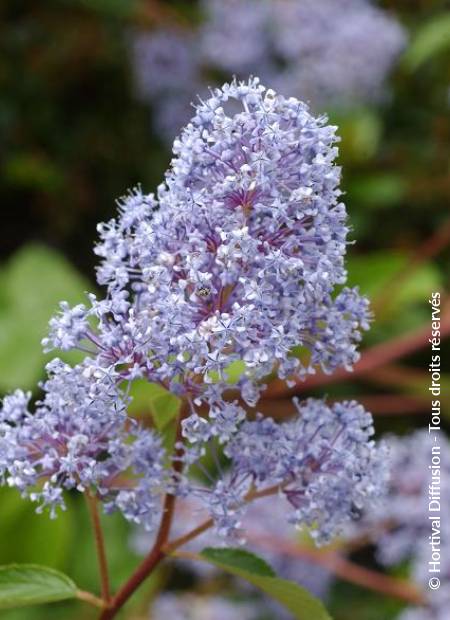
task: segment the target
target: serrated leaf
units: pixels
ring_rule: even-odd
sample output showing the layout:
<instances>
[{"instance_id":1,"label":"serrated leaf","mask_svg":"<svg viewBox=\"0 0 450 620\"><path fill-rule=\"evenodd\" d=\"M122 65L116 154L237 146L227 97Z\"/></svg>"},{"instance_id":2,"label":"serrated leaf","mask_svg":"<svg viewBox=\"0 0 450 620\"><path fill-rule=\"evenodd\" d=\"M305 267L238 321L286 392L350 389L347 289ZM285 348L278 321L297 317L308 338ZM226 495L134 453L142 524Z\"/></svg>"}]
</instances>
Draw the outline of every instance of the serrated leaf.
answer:
<instances>
[{"instance_id":1,"label":"serrated leaf","mask_svg":"<svg viewBox=\"0 0 450 620\"><path fill-rule=\"evenodd\" d=\"M321 602L313 596L306 590L293 582L276 577L272 569L264 560L253 554L240 549L225 549L205 548L198 557L218 567L227 572L244 579L263 591L290 611L296 620L331 620L331 617Z\"/></svg>"},{"instance_id":2,"label":"serrated leaf","mask_svg":"<svg viewBox=\"0 0 450 620\"><path fill-rule=\"evenodd\" d=\"M75 598L77 589L72 580L62 573L46 567L29 564L0 566L0 609L4 609L53 602Z\"/></svg>"}]
</instances>

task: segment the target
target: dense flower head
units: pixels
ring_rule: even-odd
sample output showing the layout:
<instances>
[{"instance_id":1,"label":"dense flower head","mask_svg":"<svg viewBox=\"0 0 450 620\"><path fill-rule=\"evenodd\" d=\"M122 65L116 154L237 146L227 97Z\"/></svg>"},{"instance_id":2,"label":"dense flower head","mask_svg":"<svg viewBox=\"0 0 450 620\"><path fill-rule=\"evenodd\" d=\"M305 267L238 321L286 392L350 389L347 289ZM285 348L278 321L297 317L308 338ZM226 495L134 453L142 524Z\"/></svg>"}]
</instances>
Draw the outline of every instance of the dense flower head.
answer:
<instances>
[{"instance_id":1,"label":"dense flower head","mask_svg":"<svg viewBox=\"0 0 450 620\"><path fill-rule=\"evenodd\" d=\"M408 565L412 579L427 594L425 606L418 608L408 608L399 616L399 620L443 620L447 618L450 600L450 525L447 519L439 519L439 512L435 510L439 501L442 507L450 504L450 442L442 435L430 434L426 428L404 436L387 435L385 442L390 454L389 465L389 481L386 487L386 501L382 506L372 505L370 510L363 512L360 520L347 528L346 535L349 539L365 537L370 539L375 547L378 561L385 566ZM430 573L432 557L432 543L440 550L439 574ZM430 576L438 576L440 580L439 590L434 591L429 588Z\"/></svg>"},{"instance_id":2,"label":"dense flower head","mask_svg":"<svg viewBox=\"0 0 450 620\"><path fill-rule=\"evenodd\" d=\"M324 401L309 399L301 404L296 402L298 413L292 420L280 424L270 418L258 417L255 421L244 421L223 450L230 461L230 469L215 484L208 488L191 484L190 493L203 502L215 522L217 533L225 538L239 538L248 498L274 486L292 508L285 511L286 520L300 527L309 527L316 542L326 542L341 531L347 521L359 517L365 506L380 497L387 480L386 450L382 447L376 447L371 438L373 433L372 418L362 407L353 401L333 404L330 408ZM190 432L185 432L187 439L191 438ZM194 432L194 442L199 437Z\"/></svg>"},{"instance_id":3,"label":"dense flower head","mask_svg":"<svg viewBox=\"0 0 450 620\"><path fill-rule=\"evenodd\" d=\"M373 509L361 522L361 528L382 523L386 525L383 535L377 535L376 540L379 560L386 565L394 565L406 560L412 560L414 573L420 582L428 582L427 562L429 523L429 485L433 483L431 470L434 442L427 430L421 430L403 437L389 436L386 441L390 451L390 479L387 491L390 502L380 510ZM441 501L443 505L450 500L450 443L444 438L440 441L439 464L438 474L440 478ZM441 535L443 544L450 545L450 526L443 521ZM448 566L448 578L450 582L450 560Z\"/></svg>"},{"instance_id":4,"label":"dense flower head","mask_svg":"<svg viewBox=\"0 0 450 620\"><path fill-rule=\"evenodd\" d=\"M63 491L73 489L83 492L95 493L103 501L107 513L119 509L126 518L150 527L159 504L158 496L162 485L163 451L159 440L150 430L142 430L126 416L124 398L107 376L98 377L92 382L92 374L98 372L89 362L73 368L56 359L48 365L50 376L44 386L44 399L37 404L34 414L28 411L30 395L17 391L4 399L0 414L0 477L6 480L7 484L20 490L22 494L39 503L39 511L48 506L54 516L56 507L65 507Z\"/></svg>"},{"instance_id":5,"label":"dense flower head","mask_svg":"<svg viewBox=\"0 0 450 620\"><path fill-rule=\"evenodd\" d=\"M335 130L324 117L315 118L304 103L266 89L256 77L244 82L235 81L215 90L197 106L193 117L174 144L172 164L156 194L144 194L139 187L118 202L118 217L98 226L100 241L95 250L100 259L96 279L106 290L105 299L89 294L86 303L71 307L63 301L58 315L51 319L44 349L82 350L86 360L73 368L56 359L49 364L43 399L32 415L27 408L31 395L17 392L5 398L0 414L0 477L43 506L64 506L63 490L95 493L107 511L120 510L127 519L151 528L160 514L164 493L196 498L214 521L215 533L227 542L241 540L242 522L249 500L267 492L277 493L290 508L286 516L295 526L310 528L317 542L326 541L379 496L385 481L385 452L373 445L372 417L353 401L329 406L323 401L310 400L297 405L297 416L282 425L259 415L249 420L245 406L256 407L266 376L272 373L288 384L316 371L332 372L339 367L350 369L358 358L357 345L369 322L368 301L355 289L345 288L346 274L344 263L348 230L345 207L340 199ZM171 462L156 431L141 428L128 413L129 393L136 379L159 385L184 401L176 423L181 425ZM218 448L218 476L210 476L201 462L207 450L214 457ZM194 472L205 472L210 484L200 484Z\"/></svg>"},{"instance_id":6,"label":"dense flower head","mask_svg":"<svg viewBox=\"0 0 450 620\"><path fill-rule=\"evenodd\" d=\"M386 90L384 86L385 79L405 45L406 37L403 27L388 13L368 0L221 0L205 0L201 3L202 17L200 25L193 31L163 28L135 35L135 42L132 46L132 62L139 92L154 105L157 132L163 128L161 120L169 109L173 122L172 131L166 124L163 135L171 140L189 118L188 104L198 92L202 93L217 75L245 77L256 73L284 94L291 94L312 104L316 109L351 108L362 102L382 100ZM164 85L164 97L160 96L160 84Z\"/></svg>"},{"instance_id":7,"label":"dense flower head","mask_svg":"<svg viewBox=\"0 0 450 620\"><path fill-rule=\"evenodd\" d=\"M336 166L335 128L326 124L326 119L313 117L306 106L293 98L287 99L261 86L256 78L244 83L227 84L198 106L193 119L174 143L174 156L164 184L160 186L157 196L143 194L138 188L119 204L119 218L99 226L101 241L95 252L103 259L98 272L99 283L108 286L108 299L100 302L91 297L92 308L62 309L62 314L52 324L47 346L72 346L86 339L97 346L98 360L109 367L121 365L121 378L145 377L198 404L204 397L214 410L228 384L227 371L234 362L244 363L245 369L238 386L246 400L254 405L258 397L257 382L275 368L282 379L307 374L319 366L328 373L340 366L349 368L357 359L356 347L362 329L368 329L368 301L352 289L334 290L345 282L344 258L347 230L345 206L339 200L340 169ZM289 352L296 346L304 347L303 361ZM92 334L89 318L98 319L98 331Z\"/></svg>"}]
</instances>

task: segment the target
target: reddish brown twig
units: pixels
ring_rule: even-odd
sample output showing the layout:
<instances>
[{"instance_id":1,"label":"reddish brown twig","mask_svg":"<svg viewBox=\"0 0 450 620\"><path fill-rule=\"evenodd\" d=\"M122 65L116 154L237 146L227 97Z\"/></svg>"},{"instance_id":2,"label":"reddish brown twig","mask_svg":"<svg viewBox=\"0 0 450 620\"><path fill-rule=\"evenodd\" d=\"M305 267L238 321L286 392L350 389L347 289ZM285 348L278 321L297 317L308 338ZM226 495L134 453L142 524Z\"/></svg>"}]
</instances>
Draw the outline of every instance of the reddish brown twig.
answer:
<instances>
[{"instance_id":1,"label":"reddish brown twig","mask_svg":"<svg viewBox=\"0 0 450 620\"><path fill-rule=\"evenodd\" d=\"M354 367L353 372L349 373L344 369L340 369L331 375L320 373L307 377L304 381L298 380L293 388L287 388L284 381L277 379L273 380L263 394L263 399L276 399L294 395L299 392L344 380L351 380L367 374L374 370L391 363L426 346L430 335L431 326L428 322L425 326L381 344L376 345L364 351L360 360ZM450 334L450 314L448 310L442 317L441 324L441 339Z\"/></svg>"},{"instance_id":2,"label":"reddish brown twig","mask_svg":"<svg viewBox=\"0 0 450 620\"><path fill-rule=\"evenodd\" d=\"M169 535L173 515L175 500L175 496L167 494L166 497L163 510L163 515L155 544L150 552L129 579L113 598L109 607L100 614L99 620L111 620L154 569L164 557L162 549Z\"/></svg>"},{"instance_id":3,"label":"reddish brown twig","mask_svg":"<svg viewBox=\"0 0 450 620\"><path fill-rule=\"evenodd\" d=\"M415 585L403 579L394 578L356 564L335 551L324 550L292 544L283 540L249 535L248 539L261 546L272 549L289 556L305 559L329 569L334 574L342 579L370 590L397 598L416 605L424 603L424 596Z\"/></svg>"},{"instance_id":4,"label":"reddish brown twig","mask_svg":"<svg viewBox=\"0 0 450 620\"><path fill-rule=\"evenodd\" d=\"M99 615L99 620L111 620L123 606L130 597L163 559L184 544L210 528L214 523L212 519L207 520L183 536L168 543L175 502L175 496L168 494L166 496L162 519L156 540L149 554L139 566L135 572L113 598L110 605ZM276 493L281 485L275 485L258 491L251 491L247 494L246 501L250 501ZM173 467L175 473L181 471L181 460L175 459ZM178 429L182 428L179 421Z\"/></svg>"},{"instance_id":5,"label":"reddish brown twig","mask_svg":"<svg viewBox=\"0 0 450 620\"><path fill-rule=\"evenodd\" d=\"M427 413L429 406L429 400L425 397L417 395L395 394L379 394L359 395L351 396L353 395L339 397L339 399L329 398L328 402L332 403L336 401L349 400L356 400L374 415L389 415L416 414ZM278 420L288 419L295 414L296 410L295 406L291 399L287 398L273 400L270 399L262 400L258 404L258 412L274 418ZM253 413L249 410L249 416Z\"/></svg>"},{"instance_id":6,"label":"reddish brown twig","mask_svg":"<svg viewBox=\"0 0 450 620\"><path fill-rule=\"evenodd\" d=\"M402 284L413 275L420 266L438 254L450 244L450 218L416 249L409 258L406 264L396 273L392 277L383 288L383 290L373 303L374 314L383 313L383 315L390 306L396 295L401 289Z\"/></svg>"},{"instance_id":7,"label":"reddish brown twig","mask_svg":"<svg viewBox=\"0 0 450 620\"><path fill-rule=\"evenodd\" d=\"M212 518L207 519L192 530L176 539L167 543L164 547L164 552L168 555L173 553L178 549L201 534L209 529L215 524ZM252 490L246 495L245 500L247 502L273 495L279 491L284 485L274 485L264 489L258 490Z\"/></svg>"},{"instance_id":8,"label":"reddish brown twig","mask_svg":"<svg viewBox=\"0 0 450 620\"><path fill-rule=\"evenodd\" d=\"M170 555L178 549L197 537L209 529L215 524L212 518L206 520L200 524L195 528L191 530L184 535L169 542L164 546L163 550L166 555Z\"/></svg>"},{"instance_id":9,"label":"reddish brown twig","mask_svg":"<svg viewBox=\"0 0 450 620\"><path fill-rule=\"evenodd\" d=\"M405 366L398 364L388 364L388 365L374 369L363 378L372 384L387 387L392 387L400 389L413 390L418 393L423 391L423 396L428 395L429 374L421 369Z\"/></svg>"},{"instance_id":10,"label":"reddish brown twig","mask_svg":"<svg viewBox=\"0 0 450 620\"><path fill-rule=\"evenodd\" d=\"M392 415L425 414L428 412L429 402L425 397L411 395L395 394L373 394L354 397L369 411L375 415Z\"/></svg>"},{"instance_id":11,"label":"reddish brown twig","mask_svg":"<svg viewBox=\"0 0 450 620\"><path fill-rule=\"evenodd\" d=\"M97 499L88 492L90 491L86 491L85 496L92 524L98 561L101 585L101 595L104 602L108 604L110 597L110 590L108 568L103 534L98 509Z\"/></svg>"},{"instance_id":12,"label":"reddish brown twig","mask_svg":"<svg viewBox=\"0 0 450 620\"><path fill-rule=\"evenodd\" d=\"M176 497L168 492L165 497L160 525L155 542L151 550L124 585L119 590L109 603L108 607L99 615L99 620L110 620L115 617L118 612L143 582L153 571L166 555L163 549L168 540L174 513ZM172 464L172 470L175 477L181 472L182 466L182 462L181 457L182 449L176 447ZM184 413L183 409L177 421L176 444L181 440L181 421Z\"/></svg>"}]
</instances>

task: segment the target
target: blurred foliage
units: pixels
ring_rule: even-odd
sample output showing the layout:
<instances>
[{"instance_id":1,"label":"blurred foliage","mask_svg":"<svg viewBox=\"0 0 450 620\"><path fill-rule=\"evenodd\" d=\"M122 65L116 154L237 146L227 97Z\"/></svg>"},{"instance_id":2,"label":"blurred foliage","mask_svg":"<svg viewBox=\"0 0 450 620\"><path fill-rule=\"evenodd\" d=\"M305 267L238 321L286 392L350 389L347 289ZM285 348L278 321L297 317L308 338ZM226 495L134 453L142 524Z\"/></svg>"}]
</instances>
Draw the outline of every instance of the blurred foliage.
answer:
<instances>
[{"instance_id":1,"label":"blurred foliage","mask_svg":"<svg viewBox=\"0 0 450 620\"><path fill-rule=\"evenodd\" d=\"M55 312L61 299L73 304L82 302L88 287L87 283L62 255L42 245L33 244L23 246L6 262L0 272L1 291L0 296L0 390L7 391L19 387L26 389L32 389L43 376L43 367L46 356L42 354L41 340L46 335L48 321ZM68 361L76 361L80 356L71 352L60 356Z\"/></svg>"},{"instance_id":2,"label":"blurred foliage","mask_svg":"<svg viewBox=\"0 0 450 620\"><path fill-rule=\"evenodd\" d=\"M0 393L19 387L32 389L43 376L45 359L39 343L60 300L81 303L92 284L94 258L91 251L97 222L113 217L115 199L139 181L150 192L159 182L171 156L152 132L150 110L135 99L129 64L128 38L131 27L152 28L167 11L195 17L195 4L187 1L158 2L139 0L3 0L0 7L0 195L2 207L0 264ZM450 258L448 247L438 257L409 268L418 246L447 220L450 189L449 153L450 133L450 14L445 0L384 0L385 7L397 14L410 31L410 43L390 82L390 94L380 107L368 106L344 115L329 111L331 121L339 125L341 165L355 246L349 248L349 279L375 300L376 320L366 342L376 343L418 327L429 319L428 296L436 288L448 289ZM21 500L15 491L0 489L0 564L12 562L37 562L69 573L80 587L96 591L98 581L88 517L82 500L70 497L70 509L53 522L46 515L34 516L34 506ZM339 582L334 588L330 608L336 620L392 620L402 606L396 602ZM174 440L170 423L180 403L159 387L135 382L133 413L147 423L157 423L170 443ZM137 560L129 545L130 527L118 516L103 518L114 587L130 572ZM51 606L1 612L4 620L88 620L96 615L76 604L57 603ZM422 417L382 420L378 428L404 432L411 425L422 425ZM330 388L329 395L358 395L365 389L350 381ZM143 608L161 578L160 573L136 599L136 606ZM408 393L426 393L426 384L416 381L399 389ZM412 361L425 370L427 353L419 353ZM230 371L230 382L237 380L243 365L237 364Z\"/></svg>"},{"instance_id":3,"label":"blurred foliage","mask_svg":"<svg viewBox=\"0 0 450 620\"><path fill-rule=\"evenodd\" d=\"M406 68L412 71L415 70L441 52L450 47L450 14L439 15L431 19L418 31L405 55L404 62Z\"/></svg>"}]
</instances>

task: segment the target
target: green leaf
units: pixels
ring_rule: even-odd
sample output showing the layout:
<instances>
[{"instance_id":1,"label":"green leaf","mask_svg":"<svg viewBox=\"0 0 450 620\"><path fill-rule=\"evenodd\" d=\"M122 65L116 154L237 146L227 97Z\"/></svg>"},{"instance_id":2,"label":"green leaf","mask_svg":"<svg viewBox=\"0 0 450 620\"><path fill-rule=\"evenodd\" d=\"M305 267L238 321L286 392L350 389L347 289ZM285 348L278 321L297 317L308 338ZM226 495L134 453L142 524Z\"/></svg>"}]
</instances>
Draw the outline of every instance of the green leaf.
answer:
<instances>
[{"instance_id":1,"label":"green leaf","mask_svg":"<svg viewBox=\"0 0 450 620\"><path fill-rule=\"evenodd\" d=\"M178 412L180 407L180 402L178 398L168 392L167 393L161 394L155 397L151 403L153 418L157 429L161 431L174 419Z\"/></svg>"},{"instance_id":2,"label":"green leaf","mask_svg":"<svg viewBox=\"0 0 450 620\"><path fill-rule=\"evenodd\" d=\"M339 126L340 148L340 156L345 165L354 162L359 162L367 160L374 156L377 151L380 141L382 128L380 120L376 113L366 108L360 109L353 109L344 114L340 113L332 114L330 119L331 123Z\"/></svg>"},{"instance_id":3,"label":"green leaf","mask_svg":"<svg viewBox=\"0 0 450 620\"><path fill-rule=\"evenodd\" d=\"M352 180L349 185L348 192L355 204L360 204L371 209L379 209L391 207L400 203L405 197L408 190L408 184L405 178L397 173L377 172L358 176Z\"/></svg>"},{"instance_id":4,"label":"green leaf","mask_svg":"<svg viewBox=\"0 0 450 620\"><path fill-rule=\"evenodd\" d=\"M0 566L0 609L47 603L75 598L77 589L74 583L64 574L46 567L29 564Z\"/></svg>"},{"instance_id":5,"label":"green leaf","mask_svg":"<svg viewBox=\"0 0 450 620\"><path fill-rule=\"evenodd\" d=\"M59 512L57 519L51 519L47 513L36 516L36 504L23 499L17 489L7 488L0 488L0 530L1 534L0 555L0 564L6 564L19 562L30 563L39 562L51 567L65 570L68 564L70 549L74 536L74 525L72 511L72 497L67 497L66 501L69 502L68 510ZM21 532L20 545L17 544L17 531ZM50 539L53 544L47 544Z\"/></svg>"},{"instance_id":6,"label":"green leaf","mask_svg":"<svg viewBox=\"0 0 450 620\"><path fill-rule=\"evenodd\" d=\"M377 295L382 294L386 287L391 284L397 273L401 273L408 263L409 257L406 252L386 250L363 255L353 255L348 257L347 265L349 274L348 279L348 286L359 286L362 292L372 299L376 299ZM397 287L391 292L390 307L393 314L400 312L404 314L405 308L418 303L422 304L428 297L430 291L439 289L441 285L441 279L438 269L431 263L427 263L411 271L411 276L407 274L401 278Z\"/></svg>"},{"instance_id":7,"label":"green leaf","mask_svg":"<svg viewBox=\"0 0 450 620\"><path fill-rule=\"evenodd\" d=\"M239 381L246 370L246 366L244 361L240 360L236 360L229 365L229 366L225 368L223 374L227 383L231 385L235 384ZM221 381L221 376L217 371L212 371L207 374L212 383L217 383Z\"/></svg>"},{"instance_id":8,"label":"green leaf","mask_svg":"<svg viewBox=\"0 0 450 620\"><path fill-rule=\"evenodd\" d=\"M156 428L161 431L174 419L178 412L180 407L180 400L175 396L158 384L148 383L146 380L140 379L134 381L130 391L132 399L129 409L129 413L136 417L140 417L146 414L151 414Z\"/></svg>"},{"instance_id":9,"label":"green leaf","mask_svg":"<svg viewBox=\"0 0 450 620\"><path fill-rule=\"evenodd\" d=\"M245 372L246 368L245 362L241 360L237 360L233 362L226 368L225 373L227 380L228 384L233 384L237 383Z\"/></svg>"},{"instance_id":10,"label":"green leaf","mask_svg":"<svg viewBox=\"0 0 450 620\"><path fill-rule=\"evenodd\" d=\"M333 585L329 605L333 608L336 618L348 620L394 620L400 617L400 613L405 609L403 602L392 597L384 596L380 596L380 594L350 583L339 581Z\"/></svg>"},{"instance_id":11,"label":"green leaf","mask_svg":"<svg viewBox=\"0 0 450 620\"><path fill-rule=\"evenodd\" d=\"M321 602L296 583L276 577L272 569L264 560L253 554L240 549L225 549L205 548L198 557L218 567L227 572L246 580L263 591L281 604L292 613L294 618L298 620L331 620L330 616Z\"/></svg>"},{"instance_id":12,"label":"green leaf","mask_svg":"<svg viewBox=\"0 0 450 620\"><path fill-rule=\"evenodd\" d=\"M57 252L40 244L29 244L20 249L4 267L0 275L2 290L0 298L0 390L7 391L16 387L31 389L42 376L44 364L48 358L42 352L41 341L47 332L48 321L57 310L60 301L64 300L72 304L86 301L85 292L90 287L72 266ZM60 354L64 360L76 363L83 355L75 352Z\"/></svg>"},{"instance_id":13,"label":"green leaf","mask_svg":"<svg viewBox=\"0 0 450 620\"><path fill-rule=\"evenodd\" d=\"M265 560L252 553L241 549L231 548L205 548L200 554L213 563L219 562L238 569L247 571L255 575L259 575L267 577L277 577L272 568L267 564Z\"/></svg>"},{"instance_id":14,"label":"green leaf","mask_svg":"<svg viewBox=\"0 0 450 620\"><path fill-rule=\"evenodd\" d=\"M414 71L427 61L450 46L450 14L440 14L423 25L414 38L404 57L404 64L409 70Z\"/></svg>"}]
</instances>

